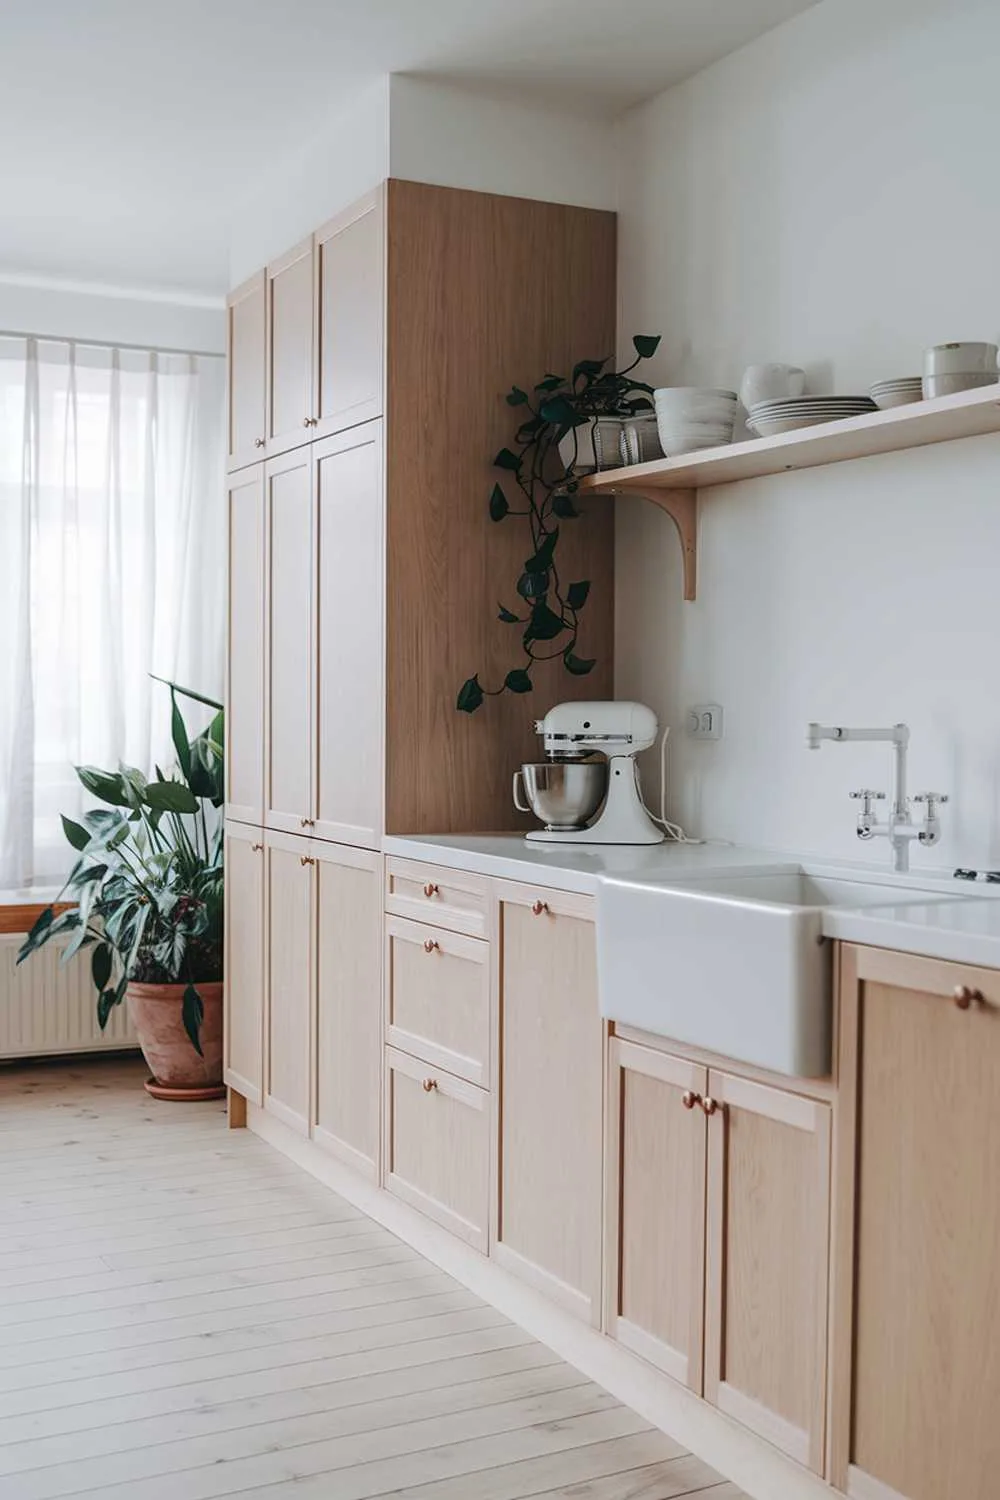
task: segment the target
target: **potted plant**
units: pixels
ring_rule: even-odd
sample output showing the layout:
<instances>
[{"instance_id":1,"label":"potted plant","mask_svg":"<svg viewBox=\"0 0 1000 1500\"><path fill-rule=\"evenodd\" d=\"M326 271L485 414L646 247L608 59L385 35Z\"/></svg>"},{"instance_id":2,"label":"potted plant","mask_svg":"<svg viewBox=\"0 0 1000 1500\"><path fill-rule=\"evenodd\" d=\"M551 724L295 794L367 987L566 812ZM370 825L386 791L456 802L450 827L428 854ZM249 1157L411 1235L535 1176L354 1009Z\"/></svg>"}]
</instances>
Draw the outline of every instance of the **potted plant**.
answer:
<instances>
[{"instance_id":1,"label":"potted plant","mask_svg":"<svg viewBox=\"0 0 1000 1500\"><path fill-rule=\"evenodd\" d=\"M463 683L457 695L456 709L473 714L488 696L529 693L533 687L531 672L534 663L561 657L566 671L577 678L592 671L596 660L578 654L580 615L590 593L590 580L562 581L556 564L560 525L577 519L578 474L595 465L593 447L595 426L599 419L611 418L620 432L623 419L651 410L651 386L632 379L631 370L656 351L660 336L634 336L635 361L623 371L606 370L607 360L582 360L576 364L569 379L549 373L534 388L534 399L516 385L506 396L507 404L518 411L521 419L514 435L515 449L503 446L492 463L519 492L510 499L501 482L494 483L488 503L490 521L498 523L512 516L526 519L530 552L515 586L520 603L512 609L501 602L497 618L505 624L520 627L524 664L513 668L498 687L483 687L477 673ZM581 454L580 433L587 433Z\"/></svg>"},{"instance_id":2,"label":"potted plant","mask_svg":"<svg viewBox=\"0 0 1000 1500\"><path fill-rule=\"evenodd\" d=\"M75 769L84 788L104 806L84 813L81 823L62 816L63 831L78 857L57 900L40 914L18 953L19 964L53 938L67 939L61 962L66 963L84 948L92 948L91 971L97 995L97 1015L102 1030L113 1008L125 1000L151 1075L145 1086L154 1097L174 1100L222 1097L223 861L223 705L170 683L171 695L171 730L178 763L169 777L157 768L153 781L125 764L114 772L83 765ZM190 737L177 701L178 693L217 710L205 731Z\"/></svg>"}]
</instances>

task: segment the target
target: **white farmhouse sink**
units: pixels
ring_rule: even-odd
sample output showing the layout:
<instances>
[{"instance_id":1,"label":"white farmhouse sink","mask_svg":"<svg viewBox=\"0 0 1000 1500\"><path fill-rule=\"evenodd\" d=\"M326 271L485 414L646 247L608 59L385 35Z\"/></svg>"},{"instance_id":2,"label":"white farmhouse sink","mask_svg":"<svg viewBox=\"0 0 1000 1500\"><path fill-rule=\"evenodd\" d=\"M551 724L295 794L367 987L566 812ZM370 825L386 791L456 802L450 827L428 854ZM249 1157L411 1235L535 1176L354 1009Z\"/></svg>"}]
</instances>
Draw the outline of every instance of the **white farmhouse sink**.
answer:
<instances>
[{"instance_id":1,"label":"white farmhouse sink","mask_svg":"<svg viewBox=\"0 0 1000 1500\"><path fill-rule=\"evenodd\" d=\"M604 1017L785 1074L820 1078L830 1072L832 1033L831 945L822 938L823 912L829 908L858 908L928 902L928 895L907 887L789 871L708 876L677 882L608 877L598 882L597 935L600 1009Z\"/></svg>"}]
</instances>

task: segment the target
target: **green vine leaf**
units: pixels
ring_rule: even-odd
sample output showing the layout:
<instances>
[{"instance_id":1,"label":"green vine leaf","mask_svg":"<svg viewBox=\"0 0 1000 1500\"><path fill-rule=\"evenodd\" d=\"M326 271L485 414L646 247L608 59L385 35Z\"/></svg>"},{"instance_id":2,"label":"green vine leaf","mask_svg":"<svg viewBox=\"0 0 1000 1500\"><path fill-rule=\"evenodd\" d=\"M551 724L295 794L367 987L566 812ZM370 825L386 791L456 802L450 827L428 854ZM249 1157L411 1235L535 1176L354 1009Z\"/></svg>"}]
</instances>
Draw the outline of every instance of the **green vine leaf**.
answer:
<instances>
[{"instance_id":1,"label":"green vine leaf","mask_svg":"<svg viewBox=\"0 0 1000 1500\"><path fill-rule=\"evenodd\" d=\"M499 608L498 618L501 622L511 624L518 624L523 623L520 617L509 610L501 604Z\"/></svg>"},{"instance_id":2,"label":"green vine leaf","mask_svg":"<svg viewBox=\"0 0 1000 1500\"><path fill-rule=\"evenodd\" d=\"M528 404L528 397L526 392L514 385L510 392L506 397L506 403L512 407Z\"/></svg>"},{"instance_id":3,"label":"green vine leaf","mask_svg":"<svg viewBox=\"0 0 1000 1500\"><path fill-rule=\"evenodd\" d=\"M601 360L587 359L581 360L573 367L572 382L575 386L580 377L585 377L589 382L600 375L607 362L607 358Z\"/></svg>"},{"instance_id":4,"label":"green vine leaf","mask_svg":"<svg viewBox=\"0 0 1000 1500\"><path fill-rule=\"evenodd\" d=\"M563 619L550 608L546 602L542 601L535 605L524 638L526 642L552 640L566 629Z\"/></svg>"},{"instance_id":5,"label":"green vine leaf","mask_svg":"<svg viewBox=\"0 0 1000 1500\"><path fill-rule=\"evenodd\" d=\"M510 508L503 490L499 484L495 484L490 497L489 506L490 519L495 522L502 521L508 514Z\"/></svg>"},{"instance_id":6,"label":"green vine leaf","mask_svg":"<svg viewBox=\"0 0 1000 1500\"><path fill-rule=\"evenodd\" d=\"M507 675L504 683L506 689L517 694L522 694L532 691L533 685L530 677L527 671L523 669L513 669Z\"/></svg>"},{"instance_id":7,"label":"green vine leaf","mask_svg":"<svg viewBox=\"0 0 1000 1500\"><path fill-rule=\"evenodd\" d=\"M574 676L581 676L589 674L596 664L596 659L582 659L577 657L570 648L564 655L563 659L566 670Z\"/></svg>"},{"instance_id":8,"label":"green vine leaf","mask_svg":"<svg viewBox=\"0 0 1000 1500\"><path fill-rule=\"evenodd\" d=\"M520 467L520 459L508 448L504 447L496 455L493 462L494 467L513 472L517 472Z\"/></svg>"},{"instance_id":9,"label":"green vine leaf","mask_svg":"<svg viewBox=\"0 0 1000 1500\"><path fill-rule=\"evenodd\" d=\"M632 341L636 352L640 359L647 359L654 355L661 341L661 336L635 335Z\"/></svg>"},{"instance_id":10,"label":"green vine leaf","mask_svg":"<svg viewBox=\"0 0 1000 1500\"><path fill-rule=\"evenodd\" d=\"M558 527L551 532L546 534L544 540L536 553L524 563L525 573L532 574L547 573L551 567L559 534Z\"/></svg>"},{"instance_id":11,"label":"green vine leaf","mask_svg":"<svg viewBox=\"0 0 1000 1500\"><path fill-rule=\"evenodd\" d=\"M567 591L566 600L568 607L574 610L579 610L584 606L589 595L591 585L589 580L570 583Z\"/></svg>"},{"instance_id":12,"label":"green vine leaf","mask_svg":"<svg viewBox=\"0 0 1000 1500\"><path fill-rule=\"evenodd\" d=\"M555 426L570 428L574 426L581 425L589 419L585 416L581 415L566 397L562 395L556 395L543 402L540 408L540 416L548 423Z\"/></svg>"},{"instance_id":13,"label":"green vine leaf","mask_svg":"<svg viewBox=\"0 0 1000 1500\"><path fill-rule=\"evenodd\" d=\"M560 494L553 497L552 502L552 513L560 519L574 519L579 518L581 512L575 507L571 498L567 495Z\"/></svg>"},{"instance_id":14,"label":"green vine leaf","mask_svg":"<svg viewBox=\"0 0 1000 1500\"><path fill-rule=\"evenodd\" d=\"M549 572L529 572L525 571L517 582L517 593L527 601L542 600L547 593L549 584Z\"/></svg>"},{"instance_id":15,"label":"green vine leaf","mask_svg":"<svg viewBox=\"0 0 1000 1500\"><path fill-rule=\"evenodd\" d=\"M471 714L480 707L484 699L483 690L478 680L478 675L474 675L463 684L459 692L456 703L456 707L459 711Z\"/></svg>"},{"instance_id":16,"label":"green vine leaf","mask_svg":"<svg viewBox=\"0 0 1000 1500\"><path fill-rule=\"evenodd\" d=\"M566 383L564 377L548 373L534 388L536 392L550 392L555 390Z\"/></svg>"}]
</instances>

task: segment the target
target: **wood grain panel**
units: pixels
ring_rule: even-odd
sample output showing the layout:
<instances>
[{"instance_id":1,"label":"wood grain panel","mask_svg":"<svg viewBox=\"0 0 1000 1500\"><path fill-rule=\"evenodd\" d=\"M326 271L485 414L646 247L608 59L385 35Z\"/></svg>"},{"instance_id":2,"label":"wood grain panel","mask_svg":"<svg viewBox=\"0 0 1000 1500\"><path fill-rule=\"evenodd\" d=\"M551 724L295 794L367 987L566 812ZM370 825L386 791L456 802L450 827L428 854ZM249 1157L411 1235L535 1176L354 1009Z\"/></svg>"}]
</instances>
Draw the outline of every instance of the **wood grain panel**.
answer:
<instances>
[{"instance_id":1,"label":"wood grain panel","mask_svg":"<svg viewBox=\"0 0 1000 1500\"><path fill-rule=\"evenodd\" d=\"M225 1081L245 1098L260 1105L263 1095L264 927L264 871L263 836L260 830L237 824L228 825L225 838L226 897L225 910Z\"/></svg>"},{"instance_id":2,"label":"wood grain panel","mask_svg":"<svg viewBox=\"0 0 1000 1500\"><path fill-rule=\"evenodd\" d=\"M386 1006L387 1040L396 1047L432 1062L480 1086L488 1085L490 1053L490 977L488 945L482 941L390 916L386 922Z\"/></svg>"},{"instance_id":3,"label":"wood grain panel","mask_svg":"<svg viewBox=\"0 0 1000 1500\"><path fill-rule=\"evenodd\" d=\"M310 441L312 434L313 368L313 242L311 236L267 267L267 452L270 456Z\"/></svg>"},{"instance_id":4,"label":"wood grain panel","mask_svg":"<svg viewBox=\"0 0 1000 1500\"><path fill-rule=\"evenodd\" d=\"M322 437L381 415L383 404L383 367L385 272L383 195L381 190L364 198L319 229L314 236L315 288L315 382L313 414L318 420L312 436Z\"/></svg>"},{"instance_id":5,"label":"wood grain panel","mask_svg":"<svg viewBox=\"0 0 1000 1500\"><path fill-rule=\"evenodd\" d=\"M497 598L515 603L514 587L527 555L523 522L490 523L487 511L495 452L513 438L514 422L503 397L512 384L529 385L550 370L566 374L579 357L612 355L615 345L615 216L609 213L391 180L388 192L387 355L388 639L387 831L391 833L489 830L524 826L511 804L510 779L516 764L539 757L531 722L556 701L612 695L614 542L611 501L586 498L584 518L564 524L559 550L562 577L592 581L580 645L581 654L599 658L591 676L574 680L557 664L538 670L532 696L491 699L472 717L455 712L455 695L463 680L477 670L494 686L520 661L517 633L497 620Z\"/></svg>"},{"instance_id":6,"label":"wood grain panel","mask_svg":"<svg viewBox=\"0 0 1000 1500\"><path fill-rule=\"evenodd\" d=\"M488 884L483 877L403 859L389 858L387 863L386 911L397 915L481 938L489 936Z\"/></svg>"},{"instance_id":7,"label":"wood grain panel","mask_svg":"<svg viewBox=\"0 0 1000 1500\"><path fill-rule=\"evenodd\" d=\"M852 1461L858 1470L912 1500L993 1500L1000 1471L1000 1426L995 1418L1000 1397L1000 1289L995 1252L1000 1235L1000 1114L996 1107L1000 1059L1000 1008L994 999L999 977L987 974L987 1004L958 1009L950 996L955 985L976 985L980 973L957 965L898 963L899 982L893 983L891 955L882 954L877 979L866 981L861 994Z\"/></svg>"},{"instance_id":8,"label":"wood grain panel","mask_svg":"<svg viewBox=\"0 0 1000 1500\"><path fill-rule=\"evenodd\" d=\"M270 833L266 837L267 908L268 912L265 1107L301 1134L308 1134L310 1124L313 1010L313 967L312 954L315 859L309 851L309 841Z\"/></svg>"}]
</instances>

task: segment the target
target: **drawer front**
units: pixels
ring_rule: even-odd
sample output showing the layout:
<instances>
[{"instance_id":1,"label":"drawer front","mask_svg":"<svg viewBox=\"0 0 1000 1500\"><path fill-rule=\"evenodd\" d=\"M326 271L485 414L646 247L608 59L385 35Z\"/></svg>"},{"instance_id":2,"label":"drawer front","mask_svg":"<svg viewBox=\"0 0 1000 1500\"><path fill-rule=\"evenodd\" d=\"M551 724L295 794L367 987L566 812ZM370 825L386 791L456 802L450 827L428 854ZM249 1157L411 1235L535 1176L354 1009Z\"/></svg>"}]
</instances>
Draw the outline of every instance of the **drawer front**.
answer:
<instances>
[{"instance_id":1,"label":"drawer front","mask_svg":"<svg viewBox=\"0 0 1000 1500\"><path fill-rule=\"evenodd\" d=\"M416 862L390 858L387 862L386 912L480 938L488 937L488 902L486 881L477 877Z\"/></svg>"},{"instance_id":2,"label":"drawer front","mask_svg":"<svg viewBox=\"0 0 1000 1500\"><path fill-rule=\"evenodd\" d=\"M488 1247L489 1161L489 1094L441 1070L436 1070L392 1049L386 1049L386 1188L484 1254Z\"/></svg>"},{"instance_id":3,"label":"drawer front","mask_svg":"<svg viewBox=\"0 0 1000 1500\"><path fill-rule=\"evenodd\" d=\"M490 1012L489 995L489 945L483 941L390 915L386 922L387 1027L386 1040L390 1045L481 1086L489 1085Z\"/></svg>"}]
</instances>

